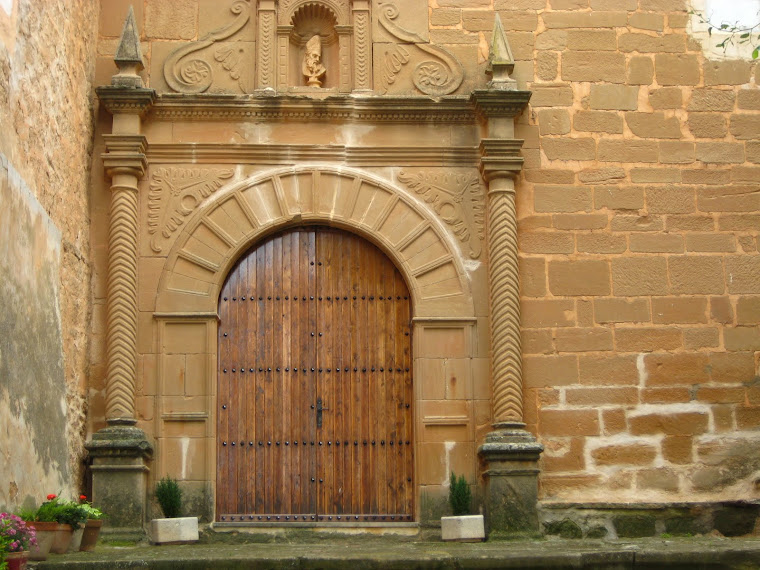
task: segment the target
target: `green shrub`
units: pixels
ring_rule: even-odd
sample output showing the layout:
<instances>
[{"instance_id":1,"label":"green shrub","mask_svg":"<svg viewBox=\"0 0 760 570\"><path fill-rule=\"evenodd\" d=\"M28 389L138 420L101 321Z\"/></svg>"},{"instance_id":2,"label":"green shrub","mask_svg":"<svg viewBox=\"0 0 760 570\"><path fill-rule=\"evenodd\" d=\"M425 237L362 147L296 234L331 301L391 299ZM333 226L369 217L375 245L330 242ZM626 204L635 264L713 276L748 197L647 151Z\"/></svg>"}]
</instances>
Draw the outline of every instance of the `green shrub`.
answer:
<instances>
[{"instance_id":1,"label":"green shrub","mask_svg":"<svg viewBox=\"0 0 760 570\"><path fill-rule=\"evenodd\" d=\"M175 518L180 517L182 497L182 492L176 480L167 475L156 484L155 491L155 496L163 513L166 518Z\"/></svg>"},{"instance_id":2,"label":"green shrub","mask_svg":"<svg viewBox=\"0 0 760 570\"><path fill-rule=\"evenodd\" d=\"M454 516L466 515L470 513L471 507L471 491L469 485L462 474L458 479L452 471L450 478L449 501Z\"/></svg>"}]
</instances>

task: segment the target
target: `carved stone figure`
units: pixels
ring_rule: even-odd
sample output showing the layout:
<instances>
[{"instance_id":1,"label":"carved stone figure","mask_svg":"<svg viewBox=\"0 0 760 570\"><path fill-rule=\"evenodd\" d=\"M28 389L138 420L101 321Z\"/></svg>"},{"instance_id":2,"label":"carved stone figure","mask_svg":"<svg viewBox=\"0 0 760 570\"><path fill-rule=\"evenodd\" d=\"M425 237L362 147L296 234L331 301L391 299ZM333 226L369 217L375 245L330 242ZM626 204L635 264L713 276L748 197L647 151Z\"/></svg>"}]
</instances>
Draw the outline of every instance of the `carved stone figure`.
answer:
<instances>
[{"instance_id":1,"label":"carved stone figure","mask_svg":"<svg viewBox=\"0 0 760 570\"><path fill-rule=\"evenodd\" d=\"M320 35L316 34L306 43L306 47L302 67L302 73L308 78L307 82L308 86L315 87L320 87L323 82L319 79L326 74L326 69L321 62L322 47Z\"/></svg>"}]
</instances>

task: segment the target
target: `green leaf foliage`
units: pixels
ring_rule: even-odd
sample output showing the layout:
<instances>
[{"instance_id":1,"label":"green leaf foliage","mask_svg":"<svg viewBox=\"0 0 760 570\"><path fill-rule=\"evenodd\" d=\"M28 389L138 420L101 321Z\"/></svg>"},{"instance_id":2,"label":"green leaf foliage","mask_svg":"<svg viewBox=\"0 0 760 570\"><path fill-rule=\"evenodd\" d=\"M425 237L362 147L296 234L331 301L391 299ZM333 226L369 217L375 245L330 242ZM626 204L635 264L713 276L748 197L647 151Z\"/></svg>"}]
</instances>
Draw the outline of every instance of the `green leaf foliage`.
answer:
<instances>
[{"instance_id":1,"label":"green leaf foliage","mask_svg":"<svg viewBox=\"0 0 760 570\"><path fill-rule=\"evenodd\" d=\"M168 476L164 476L156 485L155 490L155 496L163 513L166 518L176 518L180 516L182 499L182 491L176 480Z\"/></svg>"},{"instance_id":2,"label":"green leaf foliage","mask_svg":"<svg viewBox=\"0 0 760 570\"><path fill-rule=\"evenodd\" d=\"M462 474L458 479L452 471L450 477L449 502L454 516L458 516L470 514L472 497L470 487Z\"/></svg>"}]
</instances>

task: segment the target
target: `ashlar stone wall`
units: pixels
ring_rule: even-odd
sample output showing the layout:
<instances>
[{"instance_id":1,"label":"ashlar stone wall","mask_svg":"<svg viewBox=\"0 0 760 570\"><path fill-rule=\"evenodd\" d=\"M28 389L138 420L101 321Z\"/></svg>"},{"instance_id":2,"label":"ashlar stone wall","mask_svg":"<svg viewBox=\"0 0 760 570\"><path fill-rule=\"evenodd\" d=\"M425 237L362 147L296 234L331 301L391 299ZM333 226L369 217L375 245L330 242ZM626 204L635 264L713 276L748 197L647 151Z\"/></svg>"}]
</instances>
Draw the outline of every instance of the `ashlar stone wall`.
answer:
<instances>
[{"instance_id":1,"label":"ashlar stone wall","mask_svg":"<svg viewBox=\"0 0 760 570\"><path fill-rule=\"evenodd\" d=\"M94 69L96 2L85 0L46 1L14 0L0 8L0 253L0 487L0 509L37 504L50 492L75 493L81 484L89 357L90 298L89 291L90 263L88 185L93 131L91 81Z\"/></svg>"},{"instance_id":2,"label":"ashlar stone wall","mask_svg":"<svg viewBox=\"0 0 760 570\"><path fill-rule=\"evenodd\" d=\"M520 86L533 91L529 113L523 116L518 135L524 139L525 171L517 186L522 275L525 420L543 443L541 490L543 499L623 501L733 499L757 497L760 468L760 380L757 375L760 346L760 256L757 249L760 224L760 99L758 63L741 60L708 60L689 32L689 3L682 0L546 0L462 2L439 0L431 13L432 34L458 32L465 42L490 32L492 9L499 11L517 60L516 71Z\"/></svg>"}]
</instances>

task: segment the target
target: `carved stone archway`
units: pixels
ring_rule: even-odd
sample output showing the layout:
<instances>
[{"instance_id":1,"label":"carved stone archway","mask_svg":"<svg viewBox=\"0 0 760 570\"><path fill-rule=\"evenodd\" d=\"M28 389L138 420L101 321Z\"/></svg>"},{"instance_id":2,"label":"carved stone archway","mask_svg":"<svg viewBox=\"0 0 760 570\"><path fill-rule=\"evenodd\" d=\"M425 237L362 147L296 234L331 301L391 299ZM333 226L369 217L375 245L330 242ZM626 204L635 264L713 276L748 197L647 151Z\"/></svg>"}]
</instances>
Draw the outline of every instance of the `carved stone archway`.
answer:
<instances>
[{"instance_id":1,"label":"carved stone archway","mask_svg":"<svg viewBox=\"0 0 760 570\"><path fill-rule=\"evenodd\" d=\"M168 256L159 284L156 310L158 314L181 313L210 313L215 311L221 286L231 266L251 244L265 235L284 227L305 224L325 224L350 230L373 242L389 255L409 283L415 317L446 315L452 318L473 316L473 303L466 276L453 243L432 213L408 195L389 184L358 170L326 167L300 167L275 170L238 182L218 191L190 217Z\"/></svg>"}]
</instances>

